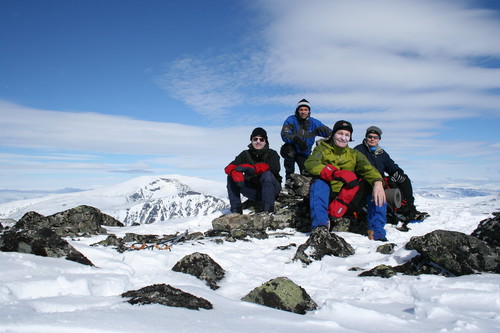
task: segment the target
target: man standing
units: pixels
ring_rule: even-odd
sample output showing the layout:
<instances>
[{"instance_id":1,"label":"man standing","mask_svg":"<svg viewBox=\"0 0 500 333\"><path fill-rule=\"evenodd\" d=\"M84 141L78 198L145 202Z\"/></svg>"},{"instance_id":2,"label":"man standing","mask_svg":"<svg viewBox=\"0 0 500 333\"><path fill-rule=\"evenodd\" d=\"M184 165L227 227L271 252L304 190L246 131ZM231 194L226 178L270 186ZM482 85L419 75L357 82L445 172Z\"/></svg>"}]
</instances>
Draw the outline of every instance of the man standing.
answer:
<instances>
[{"instance_id":1,"label":"man standing","mask_svg":"<svg viewBox=\"0 0 500 333\"><path fill-rule=\"evenodd\" d=\"M224 170L227 175L227 188L231 212L242 214L241 194L250 199L256 202L256 206L269 213L274 212L274 207L275 201L281 191L280 158L277 152L269 147L267 132L262 128L258 127L253 130L250 137L251 143L248 145L248 149L243 151L231 162L226 166Z\"/></svg>"},{"instance_id":2,"label":"man standing","mask_svg":"<svg viewBox=\"0 0 500 333\"><path fill-rule=\"evenodd\" d=\"M310 117L311 109L309 102L304 98L298 102L294 115L289 116L285 121L282 128L281 133L282 140L285 142L280 151L281 156L284 158L284 164L286 176L286 180L290 180L290 176L295 170L295 162L298 166L301 174L304 169L304 163L311 153L311 149L315 141L316 136L320 136L326 138L331 136L331 129L315 118Z\"/></svg>"}]
</instances>

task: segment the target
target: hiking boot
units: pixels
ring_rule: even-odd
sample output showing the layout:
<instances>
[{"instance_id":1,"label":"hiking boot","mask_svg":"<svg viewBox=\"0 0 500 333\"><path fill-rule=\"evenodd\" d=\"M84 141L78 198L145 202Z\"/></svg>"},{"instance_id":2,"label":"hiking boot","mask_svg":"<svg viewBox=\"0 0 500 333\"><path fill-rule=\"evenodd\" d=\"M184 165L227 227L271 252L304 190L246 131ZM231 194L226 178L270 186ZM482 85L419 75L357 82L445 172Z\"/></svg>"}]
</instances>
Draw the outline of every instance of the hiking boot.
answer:
<instances>
[{"instance_id":1,"label":"hiking boot","mask_svg":"<svg viewBox=\"0 0 500 333\"><path fill-rule=\"evenodd\" d=\"M231 209L231 213L243 214L243 212L242 207L237 207L233 209Z\"/></svg>"},{"instance_id":2,"label":"hiking boot","mask_svg":"<svg viewBox=\"0 0 500 333\"><path fill-rule=\"evenodd\" d=\"M396 229L402 232L407 232L411 229L407 226L407 223L399 222L396 227Z\"/></svg>"},{"instance_id":3,"label":"hiking boot","mask_svg":"<svg viewBox=\"0 0 500 333\"><path fill-rule=\"evenodd\" d=\"M389 240L385 237L380 238L376 239L374 237L374 232L373 230L369 230L367 231L368 237L368 239L371 240L385 242L386 242Z\"/></svg>"},{"instance_id":4,"label":"hiking boot","mask_svg":"<svg viewBox=\"0 0 500 333\"><path fill-rule=\"evenodd\" d=\"M369 230L367 231L368 239L370 240L374 240L373 234L374 236L374 232L373 230Z\"/></svg>"}]
</instances>

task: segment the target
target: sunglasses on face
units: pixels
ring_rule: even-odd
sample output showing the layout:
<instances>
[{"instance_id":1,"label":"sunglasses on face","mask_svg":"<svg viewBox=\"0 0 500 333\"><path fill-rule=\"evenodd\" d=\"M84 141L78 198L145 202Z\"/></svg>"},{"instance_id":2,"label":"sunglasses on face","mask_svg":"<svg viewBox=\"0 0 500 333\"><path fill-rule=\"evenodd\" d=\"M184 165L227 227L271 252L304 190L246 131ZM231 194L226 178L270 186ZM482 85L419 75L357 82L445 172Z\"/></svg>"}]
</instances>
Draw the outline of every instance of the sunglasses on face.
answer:
<instances>
[{"instance_id":1,"label":"sunglasses on face","mask_svg":"<svg viewBox=\"0 0 500 333\"><path fill-rule=\"evenodd\" d=\"M265 139L260 137L256 137L252 138L253 143L254 142L259 142L257 141L264 142L265 142Z\"/></svg>"},{"instance_id":2,"label":"sunglasses on face","mask_svg":"<svg viewBox=\"0 0 500 333\"><path fill-rule=\"evenodd\" d=\"M379 139L379 136L373 135L368 135L367 138L370 139Z\"/></svg>"}]
</instances>

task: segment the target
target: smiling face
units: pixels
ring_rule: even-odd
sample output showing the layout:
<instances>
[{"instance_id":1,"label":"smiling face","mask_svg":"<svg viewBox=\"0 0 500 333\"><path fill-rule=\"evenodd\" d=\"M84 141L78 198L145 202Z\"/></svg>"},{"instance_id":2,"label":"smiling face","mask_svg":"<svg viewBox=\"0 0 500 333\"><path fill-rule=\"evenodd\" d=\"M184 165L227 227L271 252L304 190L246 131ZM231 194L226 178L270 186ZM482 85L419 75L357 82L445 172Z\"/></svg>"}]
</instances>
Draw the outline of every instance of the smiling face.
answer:
<instances>
[{"instance_id":1,"label":"smiling face","mask_svg":"<svg viewBox=\"0 0 500 333\"><path fill-rule=\"evenodd\" d=\"M306 106L300 106L297 111L297 113L301 119L306 119L310 114L310 109Z\"/></svg>"},{"instance_id":2,"label":"smiling face","mask_svg":"<svg viewBox=\"0 0 500 333\"><path fill-rule=\"evenodd\" d=\"M347 130L345 130L341 129L341 130L336 131L333 137L333 141L335 145L341 148L343 148L347 147L348 143L349 142L351 137L351 133Z\"/></svg>"},{"instance_id":3,"label":"smiling face","mask_svg":"<svg viewBox=\"0 0 500 333\"><path fill-rule=\"evenodd\" d=\"M265 139L260 136L257 136L253 137L251 142L254 149L259 150L263 148L266 144L266 143Z\"/></svg>"},{"instance_id":4,"label":"smiling face","mask_svg":"<svg viewBox=\"0 0 500 333\"><path fill-rule=\"evenodd\" d=\"M380 136L376 134L372 133L371 133L366 136L366 141L369 147L374 147L378 146L380 140Z\"/></svg>"}]
</instances>

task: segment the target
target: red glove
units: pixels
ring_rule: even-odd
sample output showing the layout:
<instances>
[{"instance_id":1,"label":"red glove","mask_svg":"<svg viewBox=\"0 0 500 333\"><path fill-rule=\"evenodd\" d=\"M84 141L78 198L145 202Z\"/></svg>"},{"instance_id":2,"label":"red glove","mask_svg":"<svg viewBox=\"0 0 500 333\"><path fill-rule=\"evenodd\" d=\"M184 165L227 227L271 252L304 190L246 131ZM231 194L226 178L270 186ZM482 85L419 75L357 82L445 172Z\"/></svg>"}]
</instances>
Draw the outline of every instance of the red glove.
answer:
<instances>
[{"instance_id":1,"label":"red glove","mask_svg":"<svg viewBox=\"0 0 500 333\"><path fill-rule=\"evenodd\" d=\"M256 174L261 174L269 170L269 165L266 163L257 163L254 165L256 172Z\"/></svg>"},{"instance_id":2,"label":"red glove","mask_svg":"<svg viewBox=\"0 0 500 333\"><path fill-rule=\"evenodd\" d=\"M233 164L229 164L225 169L225 173L229 175L233 180L236 184L237 186L242 187L244 186L244 176L242 172L240 172L236 171L237 166Z\"/></svg>"},{"instance_id":3,"label":"red glove","mask_svg":"<svg viewBox=\"0 0 500 333\"><path fill-rule=\"evenodd\" d=\"M336 170L333 174L333 179L336 180L340 181L345 184L342 186L345 188L352 188L359 185L359 183L356 175L354 172L346 170Z\"/></svg>"},{"instance_id":4,"label":"red glove","mask_svg":"<svg viewBox=\"0 0 500 333\"><path fill-rule=\"evenodd\" d=\"M328 215L338 218L343 216L347 211L349 203L351 202L359 189L359 185L349 188L342 188L337 198L331 202L328 208Z\"/></svg>"},{"instance_id":5,"label":"red glove","mask_svg":"<svg viewBox=\"0 0 500 333\"><path fill-rule=\"evenodd\" d=\"M333 179L333 175L335 171L338 171L338 169L332 165L330 164L328 164L321 170L320 175L321 178L327 181L332 181Z\"/></svg>"},{"instance_id":6,"label":"red glove","mask_svg":"<svg viewBox=\"0 0 500 333\"><path fill-rule=\"evenodd\" d=\"M235 170L237 166L234 164L230 164L226 166L224 170L227 175L231 175L231 172Z\"/></svg>"}]
</instances>

